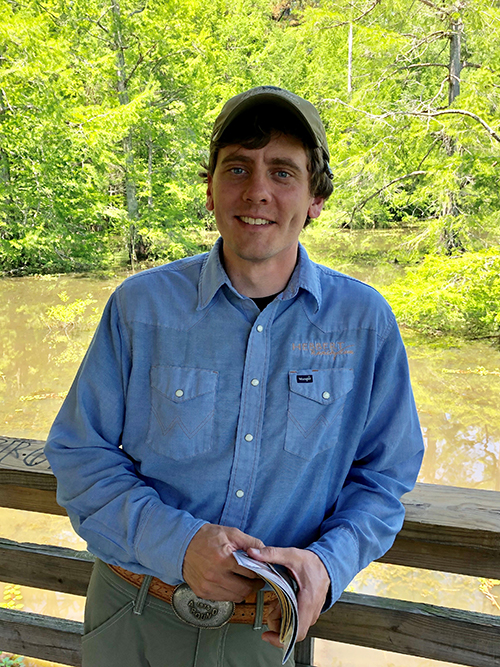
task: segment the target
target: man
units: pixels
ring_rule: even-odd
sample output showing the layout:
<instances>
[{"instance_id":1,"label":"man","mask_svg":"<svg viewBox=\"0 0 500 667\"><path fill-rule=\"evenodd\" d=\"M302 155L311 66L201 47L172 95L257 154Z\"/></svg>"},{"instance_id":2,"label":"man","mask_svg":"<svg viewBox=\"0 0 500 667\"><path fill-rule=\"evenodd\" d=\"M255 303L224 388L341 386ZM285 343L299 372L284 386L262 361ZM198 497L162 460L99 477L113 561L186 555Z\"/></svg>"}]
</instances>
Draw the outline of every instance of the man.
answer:
<instances>
[{"instance_id":1,"label":"man","mask_svg":"<svg viewBox=\"0 0 500 667\"><path fill-rule=\"evenodd\" d=\"M393 314L378 292L358 281L311 262L297 239L305 223L318 216L332 189L326 133L315 107L298 96L278 88L264 85L229 99L214 125L207 174L207 208L213 212L221 236L210 253L181 260L128 278L111 297L92 343L48 439L46 452L58 481L58 499L98 560L89 587L83 645L84 665L214 666L254 667L280 665L279 606L269 593L261 593L262 582L236 563L232 553L241 548L254 558L287 566L298 582L299 641L321 613L333 604L356 573L389 548L402 524L404 512L399 497L413 487L422 457L422 440L411 390L405 353Z\"/></svg>"}]
</instances>

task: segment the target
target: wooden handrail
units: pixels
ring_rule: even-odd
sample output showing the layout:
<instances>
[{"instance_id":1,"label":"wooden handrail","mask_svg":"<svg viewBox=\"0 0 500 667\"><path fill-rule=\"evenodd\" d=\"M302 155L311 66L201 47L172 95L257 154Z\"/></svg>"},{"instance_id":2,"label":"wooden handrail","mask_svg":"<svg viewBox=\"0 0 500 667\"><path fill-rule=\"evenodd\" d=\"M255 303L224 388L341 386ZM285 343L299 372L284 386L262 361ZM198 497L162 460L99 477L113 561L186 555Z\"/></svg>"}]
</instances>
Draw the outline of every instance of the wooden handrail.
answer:
<instances>
[{"instance_id":1,"label":"wooden handrail","mask_svg":"<svg viewBox=\"0 0 500 667\"><path fill-rule=\"evenodd\" d=\"M417 484L414 490L402 498L407 512L404 524L393 546L380 561L387 563L462 574L500 579L500 492L424 484ZM66 514L56 501L56 482L44 454L42 441L0 437L0 506L56 514Z\"/></svg>"},{"instance_id":2,"label":"wooden handrail","mask_svg":"<svg viewBox=\"0 0 500 667\"><path fill-rule=\"evenodd\" d=\"M500 617L364 595L344 593L339 601L311 628L310 636L478 667L500 667ZM500 492L421 484L403 499L406 510L405 523L391 550L380 560L389 563L500 579ZM0 538L0 580L84 596L90 575L93 557L85 552L53 546L26 544ZM56 481L43 454L43 442L0 437L0 506L65 515L55 501ZM20 611L0 609L0 645L2 649L73 665L80 665L80 640L82 624Z\"/></svg>"}]
</instances>

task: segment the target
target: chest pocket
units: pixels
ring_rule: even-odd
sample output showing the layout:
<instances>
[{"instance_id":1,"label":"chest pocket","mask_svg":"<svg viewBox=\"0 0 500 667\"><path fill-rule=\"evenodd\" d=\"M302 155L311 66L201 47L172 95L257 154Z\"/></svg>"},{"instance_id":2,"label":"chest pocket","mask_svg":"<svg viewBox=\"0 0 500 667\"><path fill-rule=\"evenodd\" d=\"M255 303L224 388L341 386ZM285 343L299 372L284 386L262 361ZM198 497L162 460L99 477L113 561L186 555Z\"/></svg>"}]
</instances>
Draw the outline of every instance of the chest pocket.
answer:
<instances>
[{"instance_id":1,"label":"chest pocket","mask_svg":"<svg viewBox=\"0 0 500 667\"><path fill-rule=\"evenodd\" d=\"M285 450L302 458L309 460L321 452L334 446L338 438L343 410L346 398L353 386L354 376L352 369L326 369L324 370L302 370L289 372L289 391Z\"/></svg>"},{"instance_id":2,"label":"chest pocket","mask_svg":"<svg viewBox=\"0 0 500 667\"><path fill-rule=\"evenodd\" d=\"M176 460L186 459L207 452L212 446L213 427L218 373L212 370L166 366L156 366L151 369L150 377L151 385L151 409L146 443L157 453Z\"/></svg>"}]
</instances>

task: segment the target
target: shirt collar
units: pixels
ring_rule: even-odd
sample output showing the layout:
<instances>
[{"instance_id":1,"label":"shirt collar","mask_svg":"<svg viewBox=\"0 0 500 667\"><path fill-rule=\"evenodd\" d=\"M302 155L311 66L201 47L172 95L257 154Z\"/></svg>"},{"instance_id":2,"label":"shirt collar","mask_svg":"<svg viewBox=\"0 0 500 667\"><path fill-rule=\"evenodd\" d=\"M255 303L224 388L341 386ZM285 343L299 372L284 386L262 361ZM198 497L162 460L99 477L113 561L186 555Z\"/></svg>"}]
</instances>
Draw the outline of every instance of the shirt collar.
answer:
<instances>
[{"instance_id":1,"label":"shirt collar","mask_svg":"<svg viewBox=\"0 0 500 667\"><path fill-rule=\"evenodd\" d=\"M235 291L220 259L220 253L222 246L222 238L219 237L204 261L200 275L198 286L198 303L197 310L202 310L208 306L220 288L225 284L233 291ZM287 285L280 298L285 301L296 296L301 288L308 292L314 297L317 306L316 310L320 308L322 297L321 286L316 265L310 260L304 247L299 242L299 255L297 264Z\"/></svg>"},{"instance_id":2,"label":"shirt collar","mask_svg":"<svg viewBox=\"0 0 500 667\"><path fill-rule=\"evenodd\" d=\"M315 263L310 260L304 247L299 242L299 249L298 262L286 287L282 294L281 299L286 300L295 297L301 288L309 293L316 300L316 311L321 307L322 297L322 290L317 267Z\"/></svg>"}]
</instances>

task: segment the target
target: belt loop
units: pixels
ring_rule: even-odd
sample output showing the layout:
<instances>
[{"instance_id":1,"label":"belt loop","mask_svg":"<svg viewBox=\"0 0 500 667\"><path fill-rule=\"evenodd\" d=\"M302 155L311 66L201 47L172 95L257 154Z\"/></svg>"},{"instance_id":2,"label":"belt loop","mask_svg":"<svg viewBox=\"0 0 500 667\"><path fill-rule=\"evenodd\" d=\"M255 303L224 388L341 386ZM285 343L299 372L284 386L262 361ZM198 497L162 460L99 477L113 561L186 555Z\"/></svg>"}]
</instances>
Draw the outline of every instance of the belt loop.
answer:
<instances>
[{"instance_id":1,"label":"belt loop","mask_svg":"<svg viewBox=\"0 0 500 667\"><path fill-rule=\"evenodd\" d=\"M142 615L144 608L150 585L152 579L152 575L145 575L143 581L135 599L133 609L133 613L137 615Z\"/></svg>"},{"instance_id":2,"label":"belt loop","mask_svg":"<svg viewBox=\"0 0 500 667\"><path fill-rule=\"evenodd\" d=\"M262 628L263 615L264 605L264 593L262 590L258 590L256 598L256 609L255 618L253 626L253 630L261 630Z\"/></svg>"}]
</instances>

